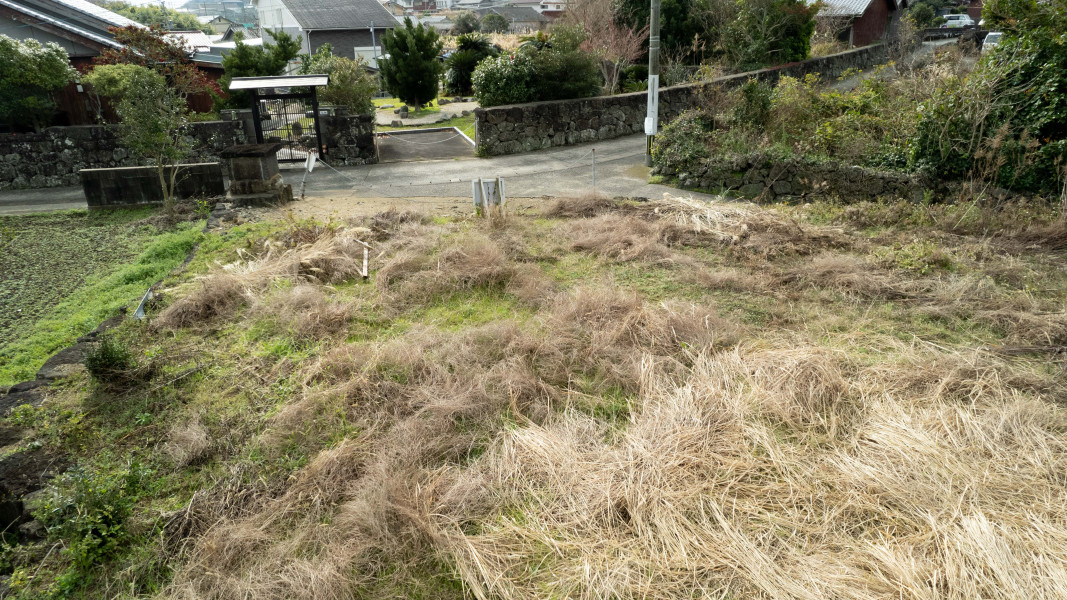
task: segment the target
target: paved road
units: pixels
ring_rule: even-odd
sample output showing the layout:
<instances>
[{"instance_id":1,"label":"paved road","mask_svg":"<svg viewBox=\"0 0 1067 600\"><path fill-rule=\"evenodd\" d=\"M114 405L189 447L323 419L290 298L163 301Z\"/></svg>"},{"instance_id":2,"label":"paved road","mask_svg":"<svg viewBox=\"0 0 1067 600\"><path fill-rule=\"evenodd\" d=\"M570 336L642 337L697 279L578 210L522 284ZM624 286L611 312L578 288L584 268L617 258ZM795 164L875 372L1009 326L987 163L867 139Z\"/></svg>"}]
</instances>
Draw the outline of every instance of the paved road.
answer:
<instances>
[{"instance_id":1,"label":"paved road","mask_svg":"<svg viewBox=\"0 0 1067 600\"><path fill-rule=\"evenodd\" d=\"M54 188L4 191L0 192L0 215L16 215L74 209L86 209L86 204L81 187L64 187L62 188Z\"/></svg>"},{"instance_id":2,"label":"paved road","mask_svg":"<svg viewBox=\"0 0 1067 600\"><path fill-rule=\"evenodd\" d=\"M644 165L645 138L642 134L596 143L552 149L533 153L480 159L473 157L459 159L393 163L332 169L320 164L308 178L306 192L309 197L390 198L470 198L471 180L480 177L503 177L505 181L507 196L514 198L575 195L593 191L592 162L595 150L597 192L611 196L658 197L674 188L646 183L648 172ZM0 191L0 216L86 207L80 187ZM299 165L283 169L283 176L298 194L302 172Z\"/></svg>"}]
</instances>

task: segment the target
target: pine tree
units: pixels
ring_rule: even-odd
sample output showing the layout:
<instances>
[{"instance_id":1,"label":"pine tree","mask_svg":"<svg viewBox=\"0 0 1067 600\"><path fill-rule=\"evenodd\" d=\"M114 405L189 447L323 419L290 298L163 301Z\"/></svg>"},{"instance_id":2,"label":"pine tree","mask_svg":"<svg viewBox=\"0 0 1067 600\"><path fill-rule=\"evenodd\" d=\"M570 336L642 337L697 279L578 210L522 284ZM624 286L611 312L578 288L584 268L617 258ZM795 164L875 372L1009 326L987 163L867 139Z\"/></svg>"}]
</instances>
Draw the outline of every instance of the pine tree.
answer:
<instances>
[{"instance_id":1,"label":"pine tree","mask_svg":"<svg viewBox=\"0 0 1067 600\"><path fill-rule=\"evenodd\" d=\"M383 36L382 45L389 58L379 60L380 73L388 91L407 104L418 108L436 98L443 66L438 58L443 48L443 43L436 32L431 28L425 28L421 23L415 28L410 18L406 16L403 28L396 28L389 31Z\"/></svg>"}]
</instances>

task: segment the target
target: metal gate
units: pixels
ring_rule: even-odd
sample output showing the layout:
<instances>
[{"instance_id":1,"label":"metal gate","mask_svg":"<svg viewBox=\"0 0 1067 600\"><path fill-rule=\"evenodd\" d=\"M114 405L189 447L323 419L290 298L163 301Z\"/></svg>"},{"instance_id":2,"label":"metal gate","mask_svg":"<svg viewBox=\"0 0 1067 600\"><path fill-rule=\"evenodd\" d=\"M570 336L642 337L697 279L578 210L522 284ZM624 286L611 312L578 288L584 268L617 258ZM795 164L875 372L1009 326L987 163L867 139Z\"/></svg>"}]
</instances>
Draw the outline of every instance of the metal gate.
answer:
<instances>
[{"instance_id":1,"label":"metal gate","mask_svg":"<svg viewBox=\"0 0 1067 600\"><path fill-rule=\"evenodd\" d=\"M278 162L304 162L310 153L321 157L325 154L320 123L320 112L316 92L317 88L328 84L328 75L308 75L304 76L286 76L233 78L229 90L249 90L257 143L280 142L285 145L277 153Z\"/></svg>"},{"instance_id":2,"label":"metal gate","mask_svg":"<svg viewBox=\"0 0 1067 600\"><path fill-rule=\"evenodd\" d=\"M253 117L257 125L257 139L258 143L271 142L281 142L286 145L278 151L277 157L280 162L304 162L309 154L323 155L322 146L319 109L313 87L310 93L282 93L260 94L253 90Z\"/></svg>"}]
</instances>

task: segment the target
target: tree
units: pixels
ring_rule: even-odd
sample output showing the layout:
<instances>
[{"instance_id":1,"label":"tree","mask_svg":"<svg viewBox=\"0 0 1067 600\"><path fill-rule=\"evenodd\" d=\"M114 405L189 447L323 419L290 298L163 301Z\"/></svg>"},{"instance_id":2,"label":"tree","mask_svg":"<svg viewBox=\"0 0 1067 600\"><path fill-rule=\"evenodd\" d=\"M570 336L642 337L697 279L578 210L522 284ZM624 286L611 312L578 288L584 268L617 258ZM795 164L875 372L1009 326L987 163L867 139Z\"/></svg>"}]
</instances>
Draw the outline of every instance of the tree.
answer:
<instances>
[{"instance_id":1,"label":"tree","mask_svg":"<svg viewBox=\"0 0 1067 600\"><path fill-rule=\"evenodd\" d=\"M29 126L38 131L50 121L56 107L50 96L52 92L65 86L76 77L76 72L70 65L65 51L58 45L51 42L44 44L32 39L19 41L5 35L0 35L0 121L8 121L16 125Z\"/></svg>"},{"instance_id":2,"label":"tree","mask_svg":"<svg viewBox=\"0 0 1067 600\"><path fill-rule=\"evenodd\" d=\"M146 160L156 166L164 201L164 206L168 213L173 213L174 191L179 175L178 163L188 156L192 149L192 140L185 135L189 122L187 103L178 90L167 84L166 79L155 71L147 68L138 67L130 76L126 92L117 109L120 119L120 138L125 146L136 156Z\"/></svg>"},{"instance_id":3,"label":"tree","mask_svg":"<svg viewBox=\"0 0 1067 600\"><path fill-rule=\"evenodd\" d=\"M151 4L139 6L134 6L125 2L117 1L104 3L104 8L142 24L174 31L187 31L198 30L208 33L212 33L211 28L201 24L194 14L184 13L168 8Z\"/></svg>"},{"instance_id":4,"label":"tree","mask_svg":"<svg viewBox=\"0 0 1067 600\"><path fill-rule=\"evenodd\" d=\"M908 14L918 28L931 28L936 26L935 24L938 18L935 9L927 3L922 2L918 2L909 9Z\"/></svg>"},{"instance_id":5,"label":"tree","mask_svg":"<svg viewBox=\"0 0 1067 600\"><path fill-rule=\"evenodd\" d=\"M698 40L705 35L700 22L700 0L661 0L661 22L660 26L661 48L665 54L691 55L694 61L702 58L701 45ZM612 14L620 26L625 26L632 30L639 30L649 24L650 12L650 3L646 0L619 0Z\"/></svg>"},{"instance_id":6,"label":"tree","mask_svg":"<svg viewBox=\"0 0 1067 600\"><path fill-rule=\"evenodd\" d=\"M125 96L131 85L135 75L146 67L128 64L115 64L113 65L100 65L96 66L83 76L82 81L90 85L93 91L100 96L113 99L118 101Z\"/></svg>"},{"instance_id":7,"label":"tree","mask_svg":"<svg viewBox=\"0 0 1067 600\"><path fill-rule=\"evenodd\" d=\"M488 57L499 55L499 50L491 44L486 36L477 34L467 34L457 37L457 49L451 54L446 63L447 68L446 77L446 88L449 93L466 95L471 93L471 76L478 63Z\"/></svg>"},{"instance_id":8,"label":"tree","mask_svg":"<svg viewBox=\"0 0 1067 600\"><path fill-rule=\"evenodd\" d=\"M580 26L586 33L586 38L580 46L583 50L591 53L597 57L604 82L605 93L612 94L617 89L621 70L643 55L644 44L648 36L649 25L636 29L613 17L613 0L580 0L570 5L566 18Z\"/></svg>"},{"instance_id":9,"label":"tree","mask_svg":"<svg viewBox=\"0 0 1067 600\"><path fill-rule=\"evenodd\" d=\"M158 27L145 28L132 26L110 29L116 41L121 44L121 49L107 49L94 59L94 65L130 64L151 69L162 75L170 86L174 88L184 100L191 96L204 93L218 95L221 91L218 84L208 78L192 63L190 54L181 47L164 37L166 32Z\"/></svg>"},{"instance_id":10,"label":"tree","mask_svg":"<svg viewBox=\"0 0 1067 600\"><path fill-rule=\"evenodd\" d=\"M363 57L354 60L333 55L329 44L324 44L312 55L304 55L300 74L325 74L330 76L329 83L319 96L324 102L345 107L354 114L364 114L373 112L372 97L379 87L376 78L369 73Z\"/></svg>"},{"instance_id":11,"label":"tree","mask_svg":"<svg viewBox=\"0 0 1067 600\"><path fill-rule=\"evenodd\" d=\"M234 77L257 77L282 75L290 61L300 55L302 36L293 37L282 30L266 30L273 39L273 43L265 42L260 46L254 46L243 43L243 33L239 32L235 35L235 49L222 58L224 74L220 81L223 88L228 89L230 83ZM243 91L230 91L224 105L231 108L247 108L250 102L248 93Z\"/></svg>"},{"instance_id":12,"label":"tree","mask_svg":"<svg viewBox=\"0 0 1067 600\"><path fill-rule=\"evenodd\" d=\"M388 91L404 102L418 108L436 98L443 67L438 58L443 48L443 43L434 29L425 27L420 23L416 28L409 17L405 17L404 27L389 30L382 37L383 48L388 57L379 61L380 73Z\"/></svg>"},{"instance_id":13,"label":"tree","mask_svg":"<svg viewBox=\"0 0 1067 600\"><path fill-rule=\"evenodd\" d=\"M721 37L721 48L731 65L740 70L751 70L765 66L805 60L810 54L811 37L815 29L816 15L821 5L818 1L809 5L803 0L745 0L737 3L738 12Z\"/></svg>"},{"instance_id":14,"label":"tree","mask_svg":"<svg viewBox=\"0 0 1067 600\"><path fill-rule=\"evenodd\" d=\"M480 28L480 23L476 14L471 11L463 11L456 16L454 20L454 24L450 32L453 35L460 35L478 32Z\"/></svg>"},{"instance_id":15,"label":"tree","mask_svg":"<svg viewBox=\"0 0 1067 600\"><path fill-rule=\"evenodd\" d=\"M484 33L506 33L509 28L509 22L507 18L502 15L495 13L488 13L481 20L480 30Z\"/></svg>"}]
</instances>

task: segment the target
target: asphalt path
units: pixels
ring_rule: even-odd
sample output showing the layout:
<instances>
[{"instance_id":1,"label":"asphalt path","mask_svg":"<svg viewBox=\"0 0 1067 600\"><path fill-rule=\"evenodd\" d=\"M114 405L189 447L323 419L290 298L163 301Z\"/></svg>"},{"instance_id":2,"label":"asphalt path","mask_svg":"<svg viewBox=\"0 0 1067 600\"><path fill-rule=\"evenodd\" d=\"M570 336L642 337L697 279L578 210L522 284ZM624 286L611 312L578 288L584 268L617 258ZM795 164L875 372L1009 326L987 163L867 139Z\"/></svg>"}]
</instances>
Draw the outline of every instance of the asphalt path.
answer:
<instances>
[{"instance_id":1,"label":"asphalt path","mask_svg":"<svg viewBox=\"0 0 1067 600\"><path fill-rule=\"evenodd\" d=\"M320 163L307 178L305 192L307 197L392 198L468 198L471 194L471 181L478 178L504 178L507 196L517 198L534 198L578 195L594 191L594 159L596 176L595 192L611 196L642 197L659 197L675 188L647 183L648 171L644 164L645 136L637 135L610 140L521 154L486 158L468 157L333 168ZM0 215L12 215L70 209L87 208L80 186L29 190L9 190L0 192ZM282 167L283 178L298 191L303 173L301 164Z\"/></svg>"}]
</instances>

